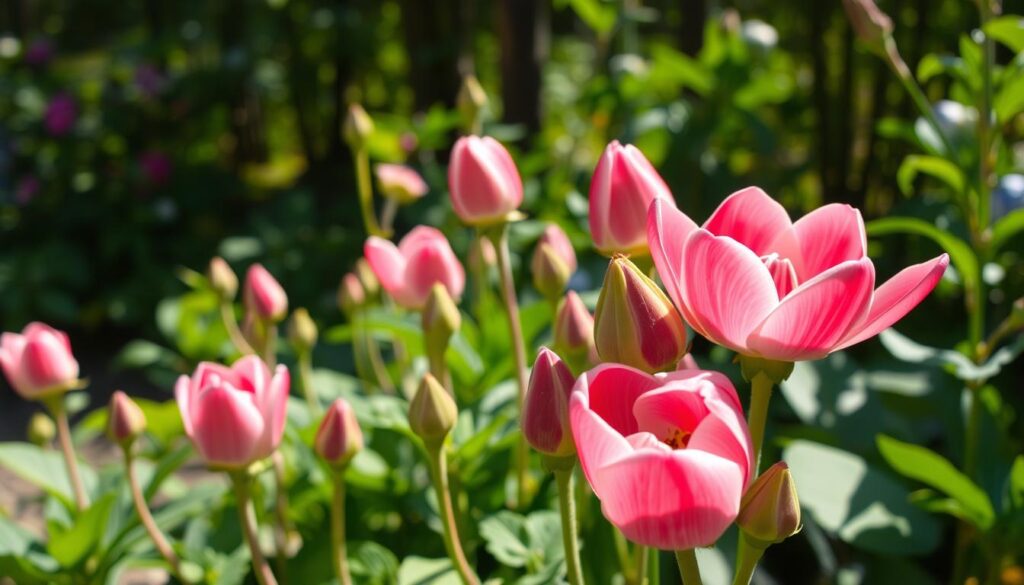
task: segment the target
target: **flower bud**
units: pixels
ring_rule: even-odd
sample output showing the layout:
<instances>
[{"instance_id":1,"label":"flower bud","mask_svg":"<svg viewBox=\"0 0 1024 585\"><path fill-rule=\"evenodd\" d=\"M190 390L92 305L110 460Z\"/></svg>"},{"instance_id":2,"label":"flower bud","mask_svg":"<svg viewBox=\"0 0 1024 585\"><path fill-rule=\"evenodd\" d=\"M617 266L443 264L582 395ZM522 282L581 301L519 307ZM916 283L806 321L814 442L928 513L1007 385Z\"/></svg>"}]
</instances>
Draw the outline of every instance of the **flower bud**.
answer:
<instances>
[{"instance_id":1,"label":"flower bud","mask_svg":"<svg viewBox=\"0 0 1024 585\"><path fill-rule=\"evenodd\" d=\"M873 52L881 56L885 56L887 39L891 37L893 30L893 24L891 18L878 8L874 0L843 0L843 4L854 31L863 43Z\"/></svg>"},{"instance_id":2,"label":"flower bud","mask_svg":"<svg viewBox=\"0 0 1024 585\"><path fill-rule=\"evenodd\" d=\"M475 226L487 226L500 224L514 218L523 198L522 180L509 152L497 141L490 137L468 136L459 139L452 150L448 172L449 191L455 213L464 223Z\"/></svg>"},{"instance_id":3,"label":"flower bud","mask_svg":"<svg viewBox=\"0 0 1024 585\"><path fill-rule=\"evenodd\" d=\"M30 443L41 447L47 445L53 440L56 435L56 426L52 418L44 412L35 412L30 419L27 430L27 438Z\"/></svg>"},{"instance_id":4,"label":"flower bud","mask_svg":"<svg viewBox=\"0 0 1024 585\"><path fill-rule=\"evenodd\" d=\"M372 119L360 104L354 103L349 105L347 116L343 124L342 133L344 139L351 149L356 150L360 150L364 148L367 141L374 131L374 125Z\"/></svg>"},{"instance_id":5,"label":"flower bud","mask_svg":"<svg viewBox=\"0 0 1024 585\"><path fill-rule=\"evenodd\" d=\"M461 314L446 287L440 283L434 283L422 312L422 324L426 345L430 348L446 348L450 338L461 326Z\"/></svg>"},{"instance_id":6,"label":"flower bud","mask_svg":"<svg viewBox=\"0 0 1024 585\"><path fill-rule=\"evenodd\" d=\"M551 299L556 299L561 296L577 266L577 262L575 252L568 238L562 229L554 224L549 224L539 239L531 261L531 271L535 288L545 297Z\"/></svg>"},{"instance_id":7,"label":"flower bud","mask_svg":"<svg viewBox=\"0 0 1024 585\"><path fill-rule=\"evenodd\" d=\"M685 326L672 303L657 285L624 256L619 255L612 258L601 290L595 314L595 345L602 361L625 364L650 373L671 370L687 351Z\"/></svg>"},{"instance_id":8,"label":"flower bud","mask_svg":"<svg viewBox=\"0 0 1024 585\"><path fill-rule=\"evenodd\" d=\"M365 295L365 299L368 301L375 297L380 292L380 283L366 258L362 257L355 264L354 272L358 278L363 288Z\"/></svg>"},{"instance_id":9,"label":"flower bud","mask_svg":"<svg viewBox=\"0 0 1024 585\"><path fill-rule=\"evenodd\" d=\"M113 393L108 408L108 418L107 435L110 439L123 447L127 447L141 434L145 431L147 424L145 416L141 408L127 394L119 390Z\"/></svg>"},{"instance_id":10,"label":"flower bud","mask_svg":"<svg viewBox=\"0 0 1024 585\"><path fill-rule=\"evenodd\" d=\"M299 353L303 353L311 351L315 346L317 342L318 334L317 326L305 308L298 308L292 314L291 320L289 321L288 332L289 340L293 346Z\"/></svg>"},{"instance_id":11,"label":"flower bud","mask_svg":"<svg viewBox=\"0 0 1024 585\"><path fill-rule=\"evenodd\" d=\"M238 278L227 262L222 258L218 256L211 259L207 272L207 278L212 289L217 292L221 299L226 302L231 302L236 297L238 286Z\"/></svg>"},{"instance_id":12,"label":"flower bud","mask_svg":"<svg viewBox=\"0 0 1024 585\"><path fill-rule=\"evenodd\" d=\"M522 417L522 429L526 440L534 449L543 454L558 457L566 457L575 454L575 446L569 422L569 397L576 380L567 366L552 350L542 347L532 370L524 403Z\"/></svg>"},{"instance_id":13,"label":"flower bud","mask_svg":"<svg viewBox=\"0 0 1024 585\"><path fill-rule=\"evenodd\" d=\"M69 338L65 333L42 323L34 322L25 327L21 334L10 332L6 332L0 335L0 365L10 384L23 398L31 400L40 400L58 395L80 386L79 375L79 365L72 353Z\"/></svg>"},{"instance_id":14,"label":"flower bud","mask_svg":"<svg viewBox=\"0 0 1024 585\"><path fill-rule=\"evenodd\" d=\"M458 415L458 409L452 397L437 379L431 373L426 373L410 404L409 415L409 421L411 429L430 446L440 444L455 425Z\"/></svg>"},{"instance_id":15,"label":"flower bud","mask_svg":"<svg viewBox=\"0 0 1024 585\"><path fill-rule=\"evenodd\" d=\"M342 398L338 398L328 409L318 429L314 444L315 453L335 469L343 469L357 453L363 449L364 443L362 431L349 403Z\"/></svg>"},{"instance_id":16,"label":"flower bud","mask_svg":"<svg viewBox=\"0 0 1024 585\"><path fill-rule=\"evenodd\" d=\"M594 341L594 319L578 294L574 291L569 291L560 304L556 313L553 333L554 339L553 347L555 351L573 365L573 370L577 372L587 369L597 363L598 358Z\"/></svg>"},{"instance_id":17,"label":"flower bud","mask_svg":"<svg viewBox=\"0 0 1024 585\"><path fill-rule=\"evenodd\" d=\"M428 190L428 186L419 173L412 168L405 165L380 163L375 165L374 169L380 191L382 195L401 204L409 204L424 196Z\"/></svg>"},{"instance_id":18,"label":"flower bud","mask_svg":"<svg viewBox=\"0 0 1024 585\"><path fill-rule=\"evenodd\" d=\"M274 277L260 264L254 264L249 269L246 276L244 295L244 300L247 310L256 312L260 319L274 323L281 321L287 312L288 300L285 291Z\"/></svg>"},{"instance_id":19,"label":"flower bud","mask_svg":"<svg viewBox=\"0 0 1024 585\"><path fill-rule=\"evenodd\" d=\"M344 275L339 286L337 296L338 306L344 314L350 316L356 311L366 304L366 295L365 290L358 276L351 272Z\"/></svg>"},{"instance_id":20,"label":"flower bud","mask_svg":"<svg viewBox=\"0 0 1024 585\"><path fill-rule=\"evenodd\" d=\"M771 544L777 543L799 532L801 525L801 512L794 481L786 463L778 462L760 475L748 489L742 500L737 523L755 546L767 547Z\"/></svg>"},{"instance_id":21,"label":"flower bud","mask_svg":"<svg viewBox=\"0 0 1024 585\"><path fill-rule=\"evenodd\" d=\"M467 75L463 79L456 101L456 105L459 112L463 128L470 133L474 132L479 130L479 123L484 109L488 101L486 93L477 79L474 75Z\"/></svg>"}]
</instances>

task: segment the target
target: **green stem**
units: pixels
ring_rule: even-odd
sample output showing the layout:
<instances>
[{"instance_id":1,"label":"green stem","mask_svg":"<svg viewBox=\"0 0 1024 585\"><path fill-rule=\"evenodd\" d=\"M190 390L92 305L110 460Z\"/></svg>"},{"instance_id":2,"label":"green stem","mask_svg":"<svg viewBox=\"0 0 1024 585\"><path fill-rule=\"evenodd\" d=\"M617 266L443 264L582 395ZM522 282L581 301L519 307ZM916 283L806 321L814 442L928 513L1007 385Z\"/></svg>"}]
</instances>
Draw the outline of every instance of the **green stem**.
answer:
<instances>
[{"instance_id":1,"label":"green stem","mask_svg":"<svg viewBox=\"0 0 1024 585\"><path fill-rule=\"evenodd\" d=\"M636 580L635 568L629 552L629 546L627 541L618 528L613 525L611 525L615 547L623 577L626 583L630 585L636 585Z\"/></svg>"},{"instance_id":2,"label":"green stem","mask_svg":"<svg viewBox=\"0 0 1024 585\"><path fill-rule=\"evenodd\" d=\"M365 229L369 235L387 238L391 236L379 226L374 212L373 201L373 195L371 179L369 157L367 150L364 146L354 152L354 165L356 169L357 187L361 211Z\"/></svg>"},{"instance_id":3,"label":"green stem","mask_svg":"<svg viewBox=\"0 0 1024 585\"><path fill-rule=\"evenodd\" d=\"M430 462L431 473L436 495L440 508L445 548L464 585L480 585L479 579L472 570L465 556L458 534L451 494L448 482L447 460L443 442L435 445L427 445L427 451Z\"/></svg>"},{"instance_id":4,"label":"green stem","mask_svg":"<svg viewBox=\"0 0 1024 585\"><path fill-rule=\"evenodd\" d=\"M637 585L643 585L646 583L647 575L647 567L649 548L638 544L634 550L634 561L633 565L635 569L635 579L634 583Z\"/></svg>"},{"instance_id":5,"label":"green stem","mask_svg":"<svg viewBox=\"0 0 1024 585\"><path fill-rule=\"evenodd\" d=\"M748 414L748 423L751 436L754 458L754 469L757 473L760 468L760 462L769 404L772 392L773 382L765 373L760 372L752 378L752 390L750 406Z\"/></svg>"},{"instance_id":6,"label":"green stem","mask_svg":"<svg viewBox=\"0 0 1024 585\"><path fill-rule=\"evenodd\" d=\"M702 585L699 566L693 549L676 551L676 557L683 585Z\"/></svg>"},{"instance_id":7,"label":"green stem","mask_svg":"<svg viewBox=\"0 0 1024 585\"><path fill-rule=\"evenodd\" d=\"M260 585L278 585L274 575L261 550L258 537L256 516L251 500L251 493L250 478L245 470L230 472L231 478L234 488L241 527L245 541L250 551L252 564L257 581Z\"/></svg>"},{"instance_id":8,"label":"green stem","mask_svg":"<svg viewBox=\"0 0 1024 585\"><path fill-rule=\"evenodd\" d=\"M287 488L285 481L284 457L280 451L275 451L271 457L275 487L274 527L275 553L275 562L282 582L287 582L287 563L289 544L289 539L292 529L289 519Z\"/></svg>"},{"instance_id":9,"label":"green stem","mask_svg":"<svg viewBox=\"0 0 1024 585\"><path fill-rule=\"evenodd\" d=\"M583 585L580 557L580 549L578 541L575 502L573 495L573 467L566 470L555 470L554 474L558 493L564 549L567 568L567 578L570 585Z\"/></svg>"},{"instance_id":10,"label":"green stem","mask_svg":"<svg viewBox=\"0 0 1024 585\"><path fill-rule=\"evenodd\" d=\"M47 398L44 402L50 411L57 426L58 439L65 463L69 479L74 495L78 511L83 511L89 507L89 500L82 482L71 436L71 432L67 414L64 404L64 394L62 393Z\"/></svg>"},{"instance_id":11,"label":"green stem","mask_svg":"<svg viewBox=\"0 0 1024 585\"><path fill-rule=\"evenodd\" d=\"M319 418L322 410L316 391L313 385L313 373L311 351L301 351L298 356L298 362L299 378L302 390L313 418Z\"/></svg>"},{"instance_id":12,"label":"green stem","mask_svg":"<svg viewBox=\"0 0 1024 585\"><path fill-rule=\"evenodd\" d=\"M263 359L269 368L273 369L276 365L276 349L278 333L278 329L276 325L266 323L264 332L265 336L263 340L263 347L261 353Z\"/></svg>"},{"instance_id":13,"label":"green stem","mask_svg":"<svg viewBox=\"0 0 1024 585\"><path fill-rule=\"evenodd\" d=\"M220 312L222 321L232 343L240 354L244 355L255 354L256 352L248 342L238 326L231 303L222 299L220 306Z\"/></svg>"},{"instance_id":14,"label":"green stem","mask_svg":"<svg viewBox=\"0 0 1024 585\"><path fill-rule=\"evenodd\" d=\"M524 338L520 319L518 302L511 267L511 260L508 239L508 226L504 225L492 231L490 237L497 253L502 294L511 333L518 389L518 412L522 411L528 384L527 373L527 359ZM516 455L517 508L522 509L526 504L528 471L528 446L524 435L520 434Z\"/></svg>"},{"instance_id":15,"label":"green stem","mask_svg":"<svg viewBox=\"0 0 1024 585\"><path fill-rule=\"evenodd\" d=\"M393 228L394 222L399 206L399 204L397 200L391 197L386 197L384 200L384 204L381 213L381 229L386 233L393 233Z\"/></svg>"},{"instance_id":16,"label":"green stem","mask_svg":"<svg viewBox=\"0 0 1024 585\"><path fill-rule=\"evenodd\" d=\"M733 585L749 585L755 571L757 565L764 552L763 548L750 545L745 536L740 534L740 547L738 548L735 574L734 576Z\"/></svg>"},{"instance_id":17,"label":"green stem","mask_svg":"<svg viewBox=\"0 0 1024 585\"><path fill-rule=\"evenodd\" d=\"M131 451L131 444L127 444L123 448L125 470L135 510L144 528L160 554L168 564L174 576L183 584L188 585L192 582L183 577L180 560L153 518L141 489L133 464L133 457Z\"/></svg>"},{"instance_id":18,"label":"green stem","mask_svg":"<svg viewBox=\"0 0 1024 585\"><path fill-rule=\"evenodd\" d=\"M648 571L648 581L650 585L660 585L660 567L661 551L657 549L651 549Z\"/></svg>"},{"instance_id":19,"label":"green stem","mask_svg":"<svg viewBox=\"0 0 1024 585\"><path fill-rule=\"evenodd\" d=\"M340 585L351 585L352 581L348 565L346 543L345 520L345 500L346 486L344 478L344 470L336 470L333 474L334 491L331 512L332 541L333 545L332 550L335 571Z\"/></svg>"}]
</instances>

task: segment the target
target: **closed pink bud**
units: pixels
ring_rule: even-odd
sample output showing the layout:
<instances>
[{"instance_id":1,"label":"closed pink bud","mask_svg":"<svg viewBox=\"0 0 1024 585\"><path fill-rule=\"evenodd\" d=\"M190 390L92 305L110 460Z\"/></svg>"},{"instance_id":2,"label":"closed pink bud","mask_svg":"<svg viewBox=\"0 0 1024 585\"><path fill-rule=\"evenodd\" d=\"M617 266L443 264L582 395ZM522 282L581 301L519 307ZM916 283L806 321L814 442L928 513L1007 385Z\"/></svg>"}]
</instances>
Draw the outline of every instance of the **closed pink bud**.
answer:
<instances>
[{"instance_id":1,"label":"closed pink bud","mask_svg":"<svg viewBox=\"0 0 1024 585\"><path fill-rule=\"evenodd\" d=\"M651 164L633 144L624 146L614 140L606 148L593 174L589 194L589 223L594 244L598 251L607 256L620 253L637 256L649 255L646 236L646 221L648 209L653 200L660 200L674 207L675 201L667 185Z\"/></svg>"},{"instance_id":2,"label":"closed pink bud","mask_svg":"<svg viewBox=\"0 0 1024 585\"><path fill-rule=\"evenodd\" d=\"M278 365L273 373L259 357L250 354L238 360L231 367L209 362L201 362L191 377L182 375L175 386L175 394L186 433L205 462L213 467L242 468L273 453L281 441L285 425L287 401L290 388L290 376L286 366Z\"/></svg>"},{"instance_id":3,"label":"closed pink bud","mask_svg":"<svg viewBox=\"0 0 1024 585\"><path fill-rule=\"evenodd\" d=\"M261 319L275 323L280 321L285 317L288 307L288 299L284 290L275 278L260 264L254 264L249 269L246 276L244 295L244 299L247 309L255 311Z\"/></svg>"},{"instance_id":4,"label":"closed pink bud","mask_svg":"<svg viewBox=\"0 0 1024 585\"><path fill-rule=\"evenodd\" d=\"M12 387L25 399L38 399L70 390L78 385L79 366L72 354L69 339L65 333L38 322L34 322L25 327L21 334L6 332L0 336L0 366Z\"/></svg>"},{"instance_id":5,"label":"closed pink bud","mask_svg":"<svg viewBox=\"0 0 1024 585\"><path fill-rule=\"evenodd\" d=\"M386 292L401 306L409 309L418 310L423 308L434 284L441 283L456 302L460 298L465 286L465 274L462 266L444 235L436 228L425 226L417 226L401 240L398 246L387 240L375 236L368 239L364 246L364 254L375 275Z\"/></svg>"},{"instance_id":6,"label":"closed pink bud","mask_svg":"<svg viewBox=\"0 0 1024 585\"><path fill-rule=\"evenodd\" d=\"M566 364L551 350L542 347L532 370L523 408L522 419L523 433L527 441L534 449L543 454L558 457L566 457L574 454L576 450L569 424L568 403L575 379Z\"/></svg>"},{"instance_id":7,"label":"closed pink bud","mask_svg":"<svg viewBox=\"0 0 1024 585\"><path fill-rule=\"evenodd\" d=\"M383 196L404 204L410 203L424 196L428 190L428 186L419 173L412 168L405 165L381 163L375 166L375 173L380 191Z\"/></svg>"},{"instance_id":8,"label":"closed pink bud","mask_svg":"<svg viewBox=\"0 0 1024 585\"><path fill-rule=\"evenodd\" d=\"M364 443L362 432L353 410L347 401L339 397L328 409L321 423L316 436L314 446L316 453L330 465L336 468L344 468L356 454L363 449Z\"/></svg>"},{"instance_id":9,"label":"closed pink bud","mask_svg":"<svg viewBox=\"0 0 1024 585\"><path fill-rule=\"evenodd\" d=\"M452 150L448 174L450 195L455 212L463 222L470 225L485 226L507 221L521 204L523 197L522 181L511 155L499 142L490 137L468 136L459 139Z\"/></svg>"},{"instance_id":10,"label":"closed pink bud","mask_svg":"<svg viewBox=\"0 0 1024 585\"><path fill-rule=\"evenodd\" d=\"M107 435L111 440L124 446L128 445L146 429L147 423L145 416L141 408L127 394L119 390L112 395L108 409L108 420Z\"/></svg>"},{"instance_id":11,"label":"closed pink bud","mask_svg":"<svg viewBox=\"0 0 1024 585\"><path fill-rule=\"evenodd\" d=\"M575 291L569 291L558 307L553 328L554 348L558 354L564 356L573 365L573 369L577 371L587 369L598 362L598 357L594 340L594 321L593 317L580 297Z\"/></svg>"},{"instance_id":12,"label":"closed pink bud","mask_svg":"<svg viewBox=\"0 0 1024 585\"><path fill-rule=\"evenodd\" d=\"M337 297L339 308L347 315L351 315L366 304L367 300L366 296L366 292L358 276L351 272L344 275L339 286Z\"/></svg>"},{"instance_id":13,"label":"closed pink bud","mask_svg":"<svg viewBox=\"0 0 1024 585\"><path fill-rule=\"evenodd\" d=\"M531 271L535 287L546 297L556 299L561 296L577 266L577 259L572 245L564 231L555 224L548 224L538 241L531 262Z\"/></svg>"}]
</instances>

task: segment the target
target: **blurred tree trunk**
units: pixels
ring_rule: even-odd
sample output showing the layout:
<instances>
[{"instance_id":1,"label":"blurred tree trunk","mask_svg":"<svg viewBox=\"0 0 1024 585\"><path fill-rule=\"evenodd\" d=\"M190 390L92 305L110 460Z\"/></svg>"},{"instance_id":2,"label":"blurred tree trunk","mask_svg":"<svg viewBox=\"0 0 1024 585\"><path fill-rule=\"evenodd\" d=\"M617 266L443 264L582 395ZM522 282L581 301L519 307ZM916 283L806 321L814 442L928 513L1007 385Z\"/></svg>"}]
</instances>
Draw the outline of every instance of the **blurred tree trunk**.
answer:
<instances>
[{"instance_id":1,"label":"blurred tree trunk","mask_svg":"<svg viewBox=\"0 0 1024 585\"><path fill-rule=\"evenodd\" d=\"M679 0L682 21L679 33L680 49L688 56L695 57L703 47L704 39L704 29L708 14L706 0Z\"/></svg>"},{"instance_id":2,"label":"blurred tree trunk","mask_svg":"<svg viewBox=\"0 0 1024 585\"><path fill-rule=\"evenodd\" d=\"M851 160L853 151L854 127L861 119L853 100L854 94L857 90L854 85L854 71L855 67L853 51L854 39L853 29L844 22L842 29L842 40L843 46L842 55L843 61L841 83L839 91L840 106L837 113L839 128L838 147L835 161L836 169L836 190L831 196L837 200L858 207L862 207L858 203L858 199L850 188L850 174Z\"/></svg>"},{"instance_id":3,"label":"blurred tree trunk","mask_svg":"<svg viewBox=\"0 0 1024 585\"><path fill-rule=\"evenodd\" d=\"M417 111L425 111L437 103L453 108L460 83L458 72L460 0L434 0L427 2L420 0L401 0L403 26L407 50L411 63L409 75L414 94L415 107Z\"/></svg>"},{"instance_id":4,"label":"blurred tree trunk","mask_svg":"<svg viewBox=\"0 0 1024 585\"><path fill-rule=\"evenodd\" d=\"M813 2L811 10L810 35L812 44L810 48L812 55L813 83L812 93L816 116L816 137L819 174L824 198L836 192L836 177L830 163L833 159L831 117L828 71L828 49L825 37L831 8L824 2Z\"/></svg>"},{"instance_id":5,"label":"blurred tree trunk","mask_svg":"<svg viewBox=\"0 0 1024 585\"><path fill-rule=\"evenodd\" d=\"M229 55L242 62L234 64L226 74L227 98L231 131L234 138L233 166L237 167L252 162L265 162L268 158L268 154L262 108L258 94L251 85L249 77L252 58L245 41L246 5L245 0L229 0L224 6L220 19L220 36L222 40L222 59Z\"/></svg>"},{"instance_id":6,"label":"blurred tree trunk","mask_svg":"<svg viewBox=\"0 0 1024 585\"><path fill-rule=\"evenodd\" d=\"M499 34L501 45L501 57L503 118L506 123L523 125L531 136L541 128L541 85L542 67L549 54L550 28L547 0L501 0L499 7Z\"/></svg>"}]
</instances>

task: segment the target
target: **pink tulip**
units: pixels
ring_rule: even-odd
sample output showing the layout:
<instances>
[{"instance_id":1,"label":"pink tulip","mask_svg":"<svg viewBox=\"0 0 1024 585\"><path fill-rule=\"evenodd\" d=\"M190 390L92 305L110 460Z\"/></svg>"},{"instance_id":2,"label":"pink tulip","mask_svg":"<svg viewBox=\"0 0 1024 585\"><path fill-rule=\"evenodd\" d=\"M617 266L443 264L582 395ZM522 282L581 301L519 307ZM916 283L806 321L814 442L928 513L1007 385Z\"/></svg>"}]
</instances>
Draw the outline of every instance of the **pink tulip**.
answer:
<instances>
[{"instance_id":1,"label":"pink tulip","mask_svg":"<svg viewBox=\"0 0 1024 585\"><path fill-rule=\"evenodd\" d=\"M284 290L275 278L260 264L253 264L247 272L243 294L245 304L248 309L256 311L260 318L273 322L278 322L283 319L287 312L288 304L288 299Z\"/></svg>"},{"instance_id":2,"label":"pink tulip","mask_svg":"<svg viewBox=\"0 0 1024 585\"><path fill-rule=\"evenodd\" d=\"M542 347L532 370L523 408L522 419L522 429L527 442L540 453L557 457L567 457L576 453L569 425L569 398L576 380L564 362L552 350Z\"/></svg>"},{"instance_id":3,"label":"pink tulip","mask_svg":"<svg viewBox=\"0 0 1024 585\"><path fill-rule=\"evenodd\" d=\"M601 503L603 514L633 542L661 549L682 550L711 546L737 517L743 493L754 475L751 442L736 392L726 376L716 372L688 370L652 375L618 364L604 364L582 375L573 389L570 405L570 421L583 472Z\"/></svg>"},{"instance_id":4,"label":"pink tulip","mask_svg":"<svg viewBox=\"0 0 1024 585\"><path fill-rule=\"evenodd\" d=\"M546 245L550 246L560 260L562 260L569 269L570 274L575 273L577 269L577 258L572 244L564 230L556 224L550 222L546 226L537 242L538 249L541 245Z\"/></svg>"},{"instance_id":5,"label":"pink tulip","mask_svg":"<svg viewBox=\"0 0 1024 585\"><path fill-rule=\"evenodd\" d=\"M344 467L365 446L362 432L353 410L347 401L339 397L328 409L318 429L314 443L314 451L332 467Z\"/></svg>"},{"instance_id":6,"label":"pink tulip","mask_svg":"<svg viewBox=\"0 0 1024 585\"><path fill-rule=\"evenodd\" d=\"M72 354L69 338L65 333L38 322L34 322L26 326L21 334L6 332L0 335L0 364L11 386L24 398L32 400L39 399L74 388L78 383L79 366Z\"/></svg>"},{"instance_id":7,"label":"pink tulip","mask_svg":"<svg viewBox=\"0 0 1024 585\"><path fill-rule=\"evenodd\" d=\"M418 310L424 306L434 284L441 283L456 301L460 298L466 282L463 268L443 234L435 228L427 226L417 226L401 240L397 247L390 241L377 237L370 237L365 243L364 254L374 273L387 293L402 307Z\"/></svg>"},{"instance_id":8,"label":"pink tulip","mask_svg":"<svg viewBox=\"0 0 1024 585\"><path fill-rule=\"evenodd\" d=\"M382 164L375 165L375 173L381 193L386 197L394 199L401 203L409 203L424 196L428 190L428 186L419 173L411 167L398 164Z\"/></svg>"},{"instance_id":9,"label":"pink tulip","mask_svg":"<svg viewBox=\"0 0 1024 585\"><path fill-rule=\"evenodd\" d=\"M610 256L616 253L644 256L648 255L646 232L647 210L653 200L664 201L667 206L675 207L675 201L667 185L643 154L633 145L622 146L618 141L613 141L606 148L593 174L589 194L589 224L594 245L602 254Z\"/></svg>"},{"instance_id":10,"label":"pink tulip","mask_svg":"<svg viewBox=\"0 0 1024 585\"><path fill-rule=\"evenodd\" d=\"M583 363L595 364L600 361L596 349L594 335L594 319L579 295L574 291L569 291L557 309L553 326L553 339L554 349L572 363L576 364Z\"/></svg>"},{"instance_id":11,"label":"pink tulip","mask_svg":"<svg viewBox=\"0 0 1024 585\"><path fill-rule=\"evenodd\" d=\"M450 195L455 212L463 222L472 225L486 225L503 222L519 207L523 198L523 188L521 179L511 155L498 141L490 137L467 136L459 139L453 148L448 173Z\"/></svg>"},{"instance_id":12,"label":"pink tulip","mask_svg":"<svg viewBox=\"0 0 1024 585\"><path fill-rule=\"evenodd\" d=\"M264 362L254 354L238 359L231 368L211 362L201 362L192 376L180 376L175 388L175 394L186 432L204 461L212 467L242 468L273 453L282 439L285 424L287 400L290 388L290 377L286 366L278 365L273 374Z\"/></svg>"},{"instance_id":13,"label":"pink tulip","mask_svg":"<svg viewBox=\"0 0 1024 585\"><path fill-rule=\"evenodd\" d=\"M816 359L865 340L888 328L914 308L937 284L950 260L946 254L905 269L875 290L875 267L866 254L865 228L860 213L849 205L829 204L792 223L783 207L755 186L736 192L725 200L701 228L675 207L657 202L651 205L647 234L655 264L672 300L693 329L712 341L746 355L787 362Z\"/></svg>"}]
</instances>

